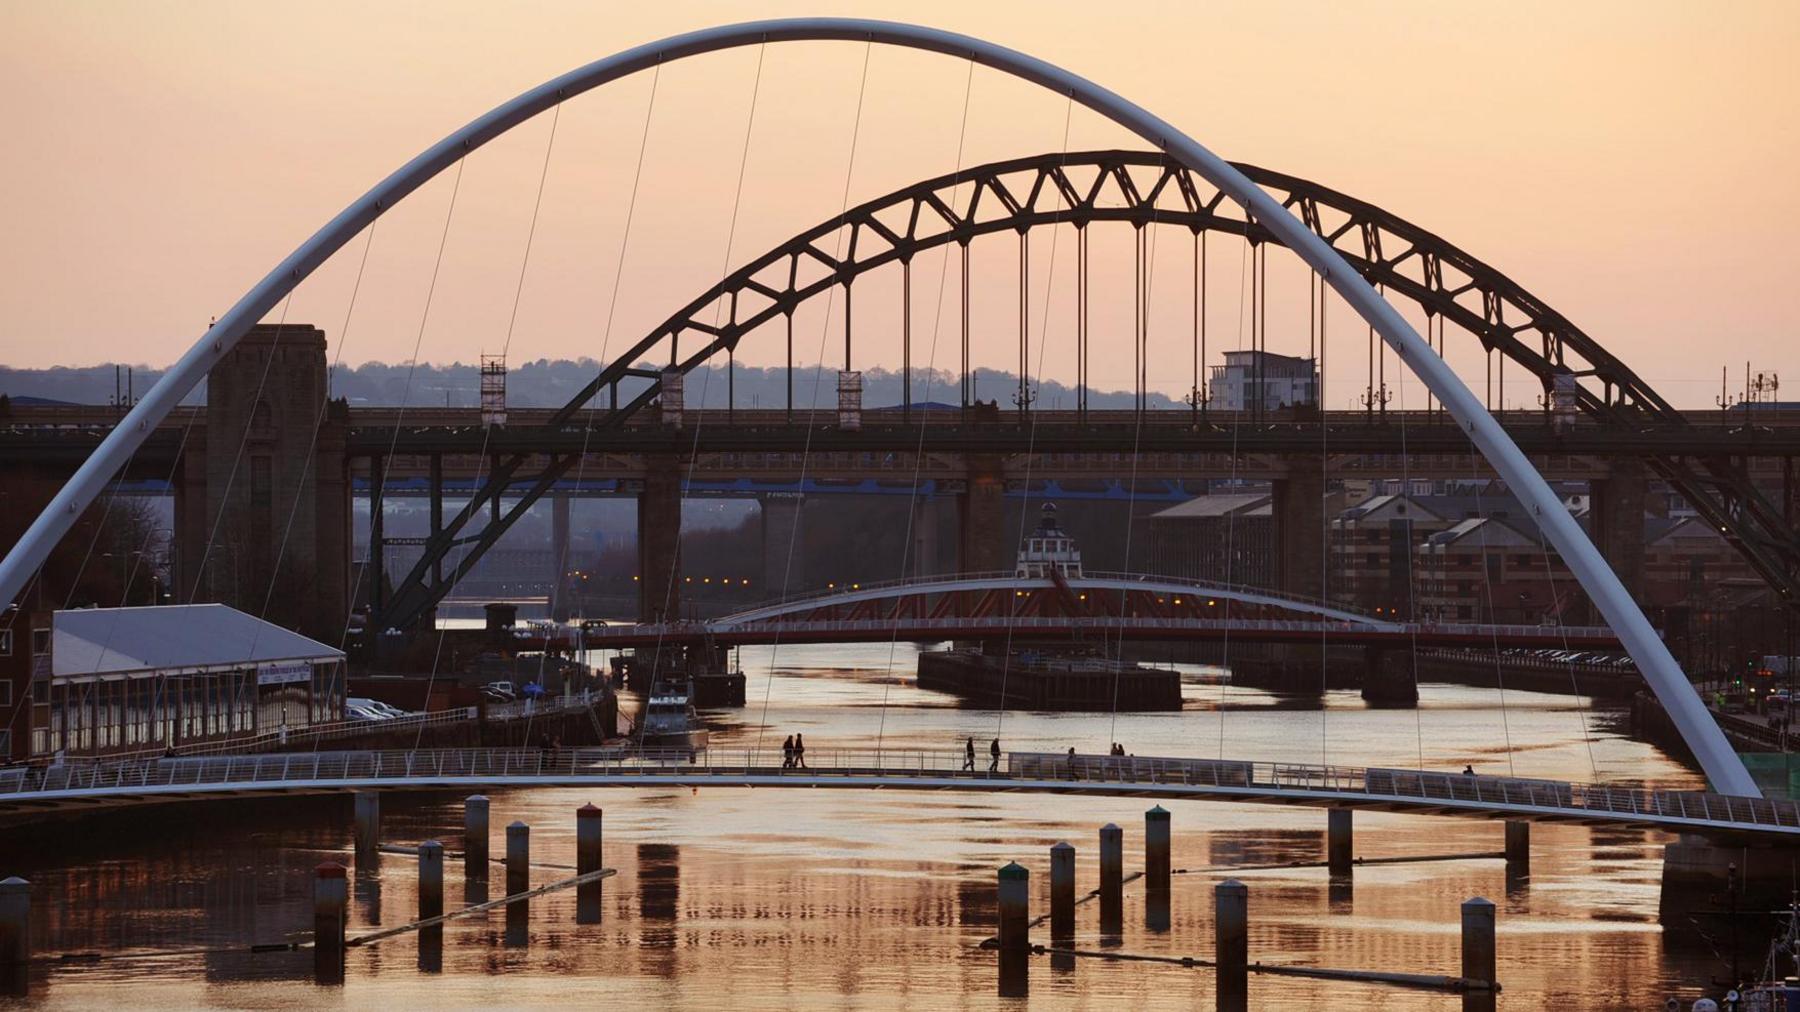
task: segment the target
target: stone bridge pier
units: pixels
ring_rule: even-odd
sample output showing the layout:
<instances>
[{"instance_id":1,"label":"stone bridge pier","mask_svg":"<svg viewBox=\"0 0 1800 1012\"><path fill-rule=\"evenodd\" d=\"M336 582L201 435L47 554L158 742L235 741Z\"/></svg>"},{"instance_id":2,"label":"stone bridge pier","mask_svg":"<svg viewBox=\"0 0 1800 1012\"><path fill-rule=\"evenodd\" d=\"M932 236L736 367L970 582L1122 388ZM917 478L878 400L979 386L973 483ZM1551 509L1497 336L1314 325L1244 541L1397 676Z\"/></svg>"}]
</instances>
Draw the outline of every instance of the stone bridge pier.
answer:
<instances>
[{"instance_id":1,"label":"stone bridge pier","mask_svg":"<svg viewBox=\"0 0 1800 1012\"><path fill-rule=\"evenodd\" d=\"M1005 483L1000 456L991 454L969 454L966 461L967 469L964 490L959 497L960 533L959 569L963 572L988 572L1012 569L1017 552L1006 531L1005 516Z\"/></svg>"},{"instance_id":2,"label":"stone bridge pier","mask_svg":"<svg viewBox=\"0 0 1800 1012\"><path fill-rule=\"evenodd\" d=\"M1316 599L1325 597L1326 587L1325 574L1328 561L1325 557L1326 490L1324 473L1317 458L1296 457L1290 460L1287 475L1272 481L1273 547L1277 590Z\"/></svg>"},{"instance_id":3,"label":"stone bridge pier","mask_svg":"<svg viewBox=\"0 0 1800 1012\"><path fill-rule=\"evenodd\" d=\"M684 465L680 458L671 456L654 456L647 459L642 488L637 499L639 619L648 623L681 616L680 585L681 490Z\"/></svg>"},{"instance_id":4,"label":"stone bridge pier","mask_svg":"<svg viewBox=\"0 0 1800 1012\"><path fill-rule=\"evenodd\" d=\"M550 497L552 513L552 579L550 595L550 610L553 621L568 622L571 614L572 585L570 580L571 516L572 497L567 494L557 494Z\"/></svg>"},{"instance_id":5,"label":"stone bridge pier","mask_svg":"<svg viewBox=\"0 0 1800 1012\"><path fill-rule=\"evenodd\" d=\"M766 597L775 598L805 589L805 555L802 522L804 499L800 494L770 494L759 497L763 562L762 585Z\"/></svg>"},{"instance_id":6,"label":"stone bridge pier","mask_svg":"<svg viewBox=\"0 0 1800 1012\"><path fill-rule=\"evenodd\" d=\"M1373 706L1397 708L1416 707L1419 701L1417 673L1412 649L1405 647L1367 647L1363 649L1364 661L1361 690L1362 698Z\"/></svg>"},{"instance_id":7,"label":"stone bridge pier","mask_svg":"<svg viewBox=\"0 0 1800 1012\"><path fill-rule=\"evenodd\" d=\"M176 601L223 602L278 623L335 642L348 618L352 536L351 488L345 451L348 428L347 411L329 404L325 333L306 324L257 325L208 372L204 432L198 426L184 446L176 479L174 577Z\"/></svg>"},{"instance_id":8,"label":"stone bridge pier","mask_svg":"<svg viewBox=\"0 0 1800 1012\"><path fill-rule=\"evenodd\" d=\"M1644 519L1648 497L1647 471L1642 459L1619 457L1608 462L1607 477L1590 482L1589 532L1601 554L1634 599L1642 605L1645 577Z\"/></svg>"}]
</instances>

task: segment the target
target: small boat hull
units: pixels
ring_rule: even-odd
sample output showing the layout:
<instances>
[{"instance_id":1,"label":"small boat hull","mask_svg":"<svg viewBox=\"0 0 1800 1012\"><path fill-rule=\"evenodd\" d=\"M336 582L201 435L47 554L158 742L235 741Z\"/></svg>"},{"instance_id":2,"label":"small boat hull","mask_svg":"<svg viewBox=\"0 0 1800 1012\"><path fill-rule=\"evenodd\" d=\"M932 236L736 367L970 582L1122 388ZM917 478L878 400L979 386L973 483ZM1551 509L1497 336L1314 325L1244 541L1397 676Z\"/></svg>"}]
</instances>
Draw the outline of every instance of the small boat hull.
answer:
<instances>
[{"instance_id":1,"label":"small boat hull","mask_svg":"<svg viewBox=\"0 0 1800 1012\"><path fill-rule=\"evenodd\" d=\"M707 729L695 729L682 732L645 732L640 746L645 750L673 750L694 752L703 751L708 747L709 733Z\"/></svg>"}]
</instances>

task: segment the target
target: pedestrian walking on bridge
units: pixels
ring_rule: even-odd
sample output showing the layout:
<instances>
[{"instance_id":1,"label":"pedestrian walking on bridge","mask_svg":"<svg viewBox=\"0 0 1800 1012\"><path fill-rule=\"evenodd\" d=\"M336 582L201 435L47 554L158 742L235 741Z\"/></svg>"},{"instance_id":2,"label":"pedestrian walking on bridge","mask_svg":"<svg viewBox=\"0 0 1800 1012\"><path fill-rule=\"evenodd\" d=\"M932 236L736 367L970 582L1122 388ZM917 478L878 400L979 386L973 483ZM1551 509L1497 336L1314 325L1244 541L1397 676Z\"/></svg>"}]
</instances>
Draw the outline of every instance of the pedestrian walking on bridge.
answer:
<instances>
[{"instance_id":1,"label":"pedestrian walking on bridge","mask_svg":"<svg viewBox=\"0 0 1800 1012\"><path fill-rule=\"evenodd\" d=\"M964 771L974 771L975 765L975 748L972 737L966 738Z\"/></svg>"},{"instance_id":2,"label":"pedestrian walking on bridge","mask_svg":"<svg viewBox=\"0 0 1800 1012\"><path fill-rule=\"evenodd\" d=\"M1000 746L997 737L990 743L990 764L988 770L989 773L997 773L1001 752Z\"/></svg>"}]
</instances>

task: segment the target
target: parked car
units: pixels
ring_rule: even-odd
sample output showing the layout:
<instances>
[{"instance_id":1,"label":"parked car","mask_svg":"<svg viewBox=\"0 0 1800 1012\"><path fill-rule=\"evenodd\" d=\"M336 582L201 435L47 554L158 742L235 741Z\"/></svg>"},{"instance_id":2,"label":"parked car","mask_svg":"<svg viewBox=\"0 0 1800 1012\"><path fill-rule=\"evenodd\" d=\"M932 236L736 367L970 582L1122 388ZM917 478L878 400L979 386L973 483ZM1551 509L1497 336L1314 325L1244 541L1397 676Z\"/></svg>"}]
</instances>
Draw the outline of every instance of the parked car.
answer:
<instances>
[{"instance_id":1,"label":"parked car","mask_svg":"<svg viewBox=\"0 0 1800 1012\"><path fill-rule=\"evenodd\" d=\"M484 696L491 701L498 702L512 702L518 698L517 688L511 681L499 680L486 684L481 690Z\"/></svg>"},{"instance_id":2,"label":"parked car","mask_svg":"<svg viewBox=\"0 0 1800 1012\"><path fill-rule=\"evenodd\" d=\"M351 698L345 700L344 713L346 720L361 721L378 721L390 719L388 715L367 705L371 700Z\"/></svg>"}]
</instances>

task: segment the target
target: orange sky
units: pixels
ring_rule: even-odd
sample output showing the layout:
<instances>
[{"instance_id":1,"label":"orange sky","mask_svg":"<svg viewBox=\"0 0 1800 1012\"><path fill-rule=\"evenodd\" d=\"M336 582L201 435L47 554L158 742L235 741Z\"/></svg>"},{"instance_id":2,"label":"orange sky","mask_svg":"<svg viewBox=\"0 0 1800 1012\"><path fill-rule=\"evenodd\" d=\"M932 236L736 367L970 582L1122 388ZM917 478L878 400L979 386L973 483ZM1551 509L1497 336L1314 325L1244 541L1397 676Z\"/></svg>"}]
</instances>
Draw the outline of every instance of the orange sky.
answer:
<instances>
[{"instance_id":1,"label":"orange sky","mask_svg":"<svg viewBox=\"0 0 1800 1012\"><path fill-rule=\"evenodd\" d=\"M1499 267L1579 323L1680 405L1710 406L1722 364L1781 370L1795 386L1797 157L1800 152L1800 5L1785 3L1205 3L1155 4L784 3L101 3L67 1L0 6L0 323L0 359L10 365L165 363L307 234L394 167L481 111L568 68L656 36L736 19L851 12L964 30L1047 58L1141 102L1223 155L1317 180L1406 216ZM733 250L725 241L756 50L717 54L670 67L662 75L612 345L635 338L734 265L839 210L863 47L791 43L767 50ZM649 80L639 76L577 100L563 110L509 347L512 358L598 356ZM549 122L541 117L469 159L419 355L432 361L467 360L505 345ZM965 66L943 57L874 50L849 196L855 202L954 167ZM448 199L447 180L425 187L381 222L343 352L346 362L411 356ZM1062 145L1063 101L979 70L970 101L966 163L1052 150ZM996 246L980 267L989 292L976 302L978 361L1005 368L1014 353L1012 270ZM1157 290L1157 389L1185 393L1185 241L1170 236L1178 268ZM339 342L356 258L342 254L299 291L287 319L317 323ZM1127 243L1096 243L1096 336L1129 320ZM898 361L880 281L858 289L859 367ZM1304 286L1274 262L1272 350L1304 349ZM1215 249L1214 347L1235 347L1237 253ZM1064 285L1046 302L1048 370L1064 375L1074 301ZM925 358L937 275L929 256L915 270L918 358ZM1069 143L1076 148L1129 144L1119 131L1077 110ZM1099 356L1097 385L1128 385L1128 355ZM796 344L815 359L828 324L803 317ZM945 313L938 365L951 365L953 313ZM1054 253L1061 281L1074 265L1071 243ZM743 359L775 361L773 334ZM1348 398L1352 355L1330 382ZM1042 285L1049 238L1033 252Z\"/></svg>"}]
</instances>

